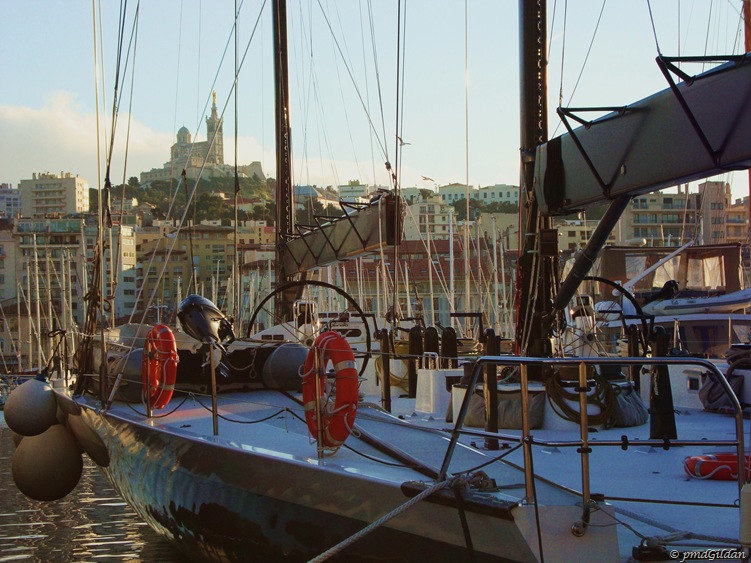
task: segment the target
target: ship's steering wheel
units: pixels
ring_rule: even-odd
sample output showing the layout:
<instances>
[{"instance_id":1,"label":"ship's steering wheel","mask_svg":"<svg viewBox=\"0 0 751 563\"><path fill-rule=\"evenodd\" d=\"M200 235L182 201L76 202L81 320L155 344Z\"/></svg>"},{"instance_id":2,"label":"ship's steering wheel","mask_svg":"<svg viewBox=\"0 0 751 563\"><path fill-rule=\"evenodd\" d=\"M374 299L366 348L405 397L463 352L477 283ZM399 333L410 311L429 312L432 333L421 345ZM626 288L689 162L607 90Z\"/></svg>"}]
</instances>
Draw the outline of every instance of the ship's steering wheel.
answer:
<instances>
[{"instance_id":1,"label":"ship's steering wheel","mask_svg":"<svg viewBox=\"0 0 751 563\"><path fill-rule=\"evenodd\" d=\"M320 287L334 292L344 298L348 305L347 309L351 308L355 311L349 314L359 317L362 321L364 327L365 345L366 349L362 351L353 350L355 357L363 359L359 372L359 376L363 375L371 355L372 343L371 328L368 322L367 315L352 296L337 286L322 281L312 280L301 280L286 283L274 289L264 299L259 302L249 320L246 338L250 338L252 330L257 318L261 312L265 312L274 318L273 311L265 307L270 301L287 292L302 295L307 286ZM327 330L325 322L322 329ZM335 326L331 329L336 330Z\"/></svg>"}]
</instances>

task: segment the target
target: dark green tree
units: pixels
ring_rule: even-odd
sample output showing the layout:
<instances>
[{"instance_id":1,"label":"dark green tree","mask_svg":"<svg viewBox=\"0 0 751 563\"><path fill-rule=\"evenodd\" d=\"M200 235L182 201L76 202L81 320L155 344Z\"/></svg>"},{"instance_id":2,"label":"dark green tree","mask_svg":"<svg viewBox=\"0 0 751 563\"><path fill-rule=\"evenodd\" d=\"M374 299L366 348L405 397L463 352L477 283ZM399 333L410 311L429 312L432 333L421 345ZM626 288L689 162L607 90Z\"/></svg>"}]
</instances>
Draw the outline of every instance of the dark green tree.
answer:
<instances>
[{"instance_id":1,"label":"dark green tree","mask_svg":"<svg viewBox=\"0 0 751 563\"><path fill-rule=\"evenodd\" d=\"M463 198L452 203L455 210L456 218L457 221L464 221L467 217L467 200ZM469 199L470 214L470 220L474 220L478 218L481 213L485 210L485 206L481 201L471 198Z\"/></svg>"}]
</instances>

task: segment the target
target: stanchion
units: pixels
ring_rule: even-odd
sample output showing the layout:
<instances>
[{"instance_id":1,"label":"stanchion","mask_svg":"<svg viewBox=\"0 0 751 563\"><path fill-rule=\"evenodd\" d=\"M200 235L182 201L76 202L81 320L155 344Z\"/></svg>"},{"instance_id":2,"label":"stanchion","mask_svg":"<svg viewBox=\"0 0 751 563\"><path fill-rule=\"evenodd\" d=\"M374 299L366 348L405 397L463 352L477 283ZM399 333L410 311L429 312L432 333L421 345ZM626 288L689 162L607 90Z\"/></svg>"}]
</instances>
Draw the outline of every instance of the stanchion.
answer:
<instances>
[{"instance_id":1,"label":"stanchion","mask_svg":"<svg viewBox=\"0 0 751 563\"><path fill-rule=\"evenodd\" d=\"M382 370L383 385L382 386L382 406L387 412L391 412L391 382L390 359L391 346L390 331L384 328L381 332L381 348Z\"/></svg>"},{"instance_id":2,"label":"stanchion","mask_svg":"<svg viewBox=\"0 0 751 563\"><path fill-rule=\"evenodd\" d=\"M486 409L486 418L485 431L494 433L498 433L498 392L497 365L493 363L489 363L486 367L484 377L484 394ZM498 341L496 337L495 332L492 328L487 328L484 333L485 338L484 349L485 356L497 356L499 353ZM499 450L499 439L489 437L485 439L485 447L489 450Z\"/></svg>"},{"instance_id":3,"label":"stanchion","mask_svg":"<svg viewBox=\"0 0 751 563\"><path fill-rule=\"evenodd\" d=\"M408 376L408 398L415 398L417 393L417 374L418 362L421 362L423 351L423 328L419 326L414 326L409 331L409 345Z\"/></svg>"}]
</instances>

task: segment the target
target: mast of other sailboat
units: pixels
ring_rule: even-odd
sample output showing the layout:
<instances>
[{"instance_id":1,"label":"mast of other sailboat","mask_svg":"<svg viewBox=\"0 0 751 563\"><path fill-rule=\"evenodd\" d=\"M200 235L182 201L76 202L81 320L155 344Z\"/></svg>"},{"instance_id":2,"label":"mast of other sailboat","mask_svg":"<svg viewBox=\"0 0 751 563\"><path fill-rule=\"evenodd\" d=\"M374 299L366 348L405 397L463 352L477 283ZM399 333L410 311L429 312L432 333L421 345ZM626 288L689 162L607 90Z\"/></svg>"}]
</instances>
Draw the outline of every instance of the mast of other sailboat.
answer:
<instances>
[{"instance_id":1,"label":"mast of other sailboat","mask_svg":"<svg viewBox=\"0 0 751 563\"><path fill-rule=\"evenodd\" d=\"M743 16L745 33L744 34L744 40L745 52L747 53L751 52L751 0L743 0ZM748 171L749 189L749 210L748 208L749 216L748 248L749 256L749 264L751 267L751 167Z\"/></svg>"},{"instance_id":2,"label":"mast of other sailboat","mask_svg":"<svg viewBox=\"0 0 751 563\"><path fill-rule=\"evenodd\" d=\"M549 316L546 310L552 300L554 284L557 280L557 252L547 252L542 237L552 231L552 219L541 215L534 190L535 148L548 140L547 115L547 43L546 0L519 0L521 58L520 62L520 106L521 158L519 242L519 251L517 283L517 315L516 332L517 352L527 356L544 357L552 355L552 347L545 318Z\"/></svg>"}]
</instances>

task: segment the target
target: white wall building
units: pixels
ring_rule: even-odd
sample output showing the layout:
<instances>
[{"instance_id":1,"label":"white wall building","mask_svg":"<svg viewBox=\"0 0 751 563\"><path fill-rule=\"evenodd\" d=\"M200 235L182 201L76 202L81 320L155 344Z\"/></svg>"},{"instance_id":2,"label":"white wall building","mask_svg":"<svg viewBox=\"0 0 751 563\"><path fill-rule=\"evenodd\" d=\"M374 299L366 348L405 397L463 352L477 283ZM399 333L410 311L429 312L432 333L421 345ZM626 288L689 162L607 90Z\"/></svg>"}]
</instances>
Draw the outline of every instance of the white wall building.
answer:
<instances>
[{"instance_id":1,"label":"white wall building","mask_svg":"<svg viewBox=\"0 0 751 563\"><path fill-rule=\"evenodd\" d=\"M32 180L21 180L18 187L21 197L21 214L25 217L47 217L78 213L87 213L89 209L89 186L86 180L70 173L61 172L59 176L46 171L45 173L32 173Z\"/></svg>"},{"instance_id":2,"label":"white wall building","mask_svg":"<svg viewBox=\"0 0 751 563\"><path fill-rule=\"evenodd\" d=\"M359 184L355 185L338 185L339 196L342 201L349 202L360 202L367 201L369 190L368 185Z\"/></svg>"},{"instance_id":3,"label":"white wall building","mask_svg":"<svg viewBox=\"0 0 751 563\"><path fill-rule=\"evenodd\" d=\"M449 204L445 204L436 196L426 201L420 200L408 206L404 222L404 240L424 240L429 236L431 240L449 240L451 232L451 223L453 216L453 209Z\"/></svg>"},{"instance_id":4,"label":"white wall building","mask_svg":"<svg viewBox=\"0 0 751 563\"><path fill-rule=\"evenodd\" d=\"M496 202L503 203L508 203L518 205L519 197L519 187L517 186L501 184L496 184L491 186L481 187L477 192L477 199L487 204Z\"/></svg>"},{"instance_id":5,"label":"white wall building","mask_svg":"<svg viewBox=\"0 0 751 563\"><path fill-rule=\"evenodd\" d=\"M518 205L519 197L519 187L510 185L498 184L490 186L482 187L478 189L472 186L467 187L465 184L454 183L445 186L441 186L437 189L443 203L452 203L459 200L468 198L480 201L485 204L496 203L506 203Z\"/></svg>"}]
</instances>

